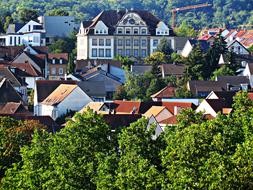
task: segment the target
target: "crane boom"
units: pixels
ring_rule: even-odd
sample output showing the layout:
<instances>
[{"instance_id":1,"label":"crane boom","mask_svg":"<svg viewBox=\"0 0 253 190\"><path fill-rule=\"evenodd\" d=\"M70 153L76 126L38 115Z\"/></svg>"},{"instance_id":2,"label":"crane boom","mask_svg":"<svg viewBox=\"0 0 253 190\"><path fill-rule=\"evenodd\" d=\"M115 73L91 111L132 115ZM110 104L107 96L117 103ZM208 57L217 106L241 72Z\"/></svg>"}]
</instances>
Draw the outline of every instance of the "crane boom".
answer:
<instances>
[{"instance_id":1,"label":"crane boom","mask_svg":"<svg viewBox=\"0 0 253 190\"><path fill-rule=\"evenodd\" d=\"M175 8L171 10L172 14L172 28L175 28L176 17L176 13L180 11L195 9L206 7L212 6L212 4L205 3L205 4L192 5L178 8Z\"/></svg>"}]
</instances>

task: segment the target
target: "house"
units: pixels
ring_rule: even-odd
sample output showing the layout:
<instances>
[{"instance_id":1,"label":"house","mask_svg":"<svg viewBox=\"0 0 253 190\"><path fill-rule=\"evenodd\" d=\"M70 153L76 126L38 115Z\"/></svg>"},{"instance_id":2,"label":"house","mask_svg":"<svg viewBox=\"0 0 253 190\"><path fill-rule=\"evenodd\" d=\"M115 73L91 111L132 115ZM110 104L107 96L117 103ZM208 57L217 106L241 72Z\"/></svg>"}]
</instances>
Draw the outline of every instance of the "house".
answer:
<instances>
[{"instance_id":1,"label":"house","mask_svg":"<svg viewBox=\"0 0 253 190\"><path fill-rule=\"evenodd\" d=\"M16 72L15 74L15 69L7 65L0 65L0 78L4 78L8 80L12 86L21 96L26 103L28 99L27 94L27 84L24 79L18 76Z\"/></svg>"},{"instance_id":2,"label":"house","mask_svg":"<svg viewBox=\"0 0 253 190\"><path fill-rule=\"evenodd\" d=\"M218 77L217 77L216 81L189 81L187 84L187 88L191 93L193 96L198 97L205 97L212 91L233 91L248 90L250 85L249 79L247 77L243 76L220 76Z\"/></svg>"},{"instance_id":3,"label":"house","mask_svg":"<svg viewBox=\"0 0 253 190\"><path fill-rule=\"evenodd\" d=\"M149 118L152 116L154 116L157 122L159 123L159 122L168 118L174 115L164 106L152 106L148 111L143 114L144 117Z\"/></svg>"},{"instance_id":4,"label":"house","mask_svg":"<svg viewBox=\"0 0 253 190\"><path fill-rule=\"evenodd\" d=\"M35 21L32 20L25 24L20 24L18 23L14 24L10 24L7 29L6 34L0 36L1 42L2 45L7 46L17 46L22 45L41 46L45 46L45 31L40 23L35 22Z\"/></svg>"},{"instance_id":5,"label":"house","mask_svg":"<svg viewBox=\"0 0 253 190\"><path fill-rule=\"evenodd\" d=\"M13 63L30 63L34 68L35 69L40 73L41 73L44 78L47 78L47 63L46 54L35 54L35 55L24 51L16 57L10 62Z\"/></svg>"},{"instance_id":6,"label":"house","mask_svg":"<svg viewBox=\"0 0 253 190\"><path fill-rule=\"evenodd\" d=\"M107 95L106 86L104 81L81 81L76 84L88 95L88 96L92 98L93 101L104 102L106 99Z\"/></svg>"},{"instance_id":7,"label":"house","mask_svg":"<svg viewBox=\"0 0 253 190\"><path fill-rule=\"evenodd\" d=\"M163 120L159 122L159 125L164 129L166 128L164 127L171 126L176 126L178 124L177 120L177 116L175 115L172 116Z\"/></svg>"},{"instance_id":8,"label":"house","mask_svg":"<svg viewBox=\"0 0 253 190\"><path fill-rule=\"evenodd\" d=\"M159 66L161 70L162 76L164 78L166 78L168 76L174 76L178 78L182 77L184 74L185 69L185 65L179 64L163 64Z\"/></svg>"},{"instance_id":9,"label":"house","mask_svg":"<svg viewBox=\"0 0 253 190\"><path fill-rule=\"evenodd\" d=\"M104 71L109 74L117 77L118 79L119 77L120 82L124 83L125 81L125 70L123 69L121 64L120 61L114 60L98 59L100 60L77 60L75 69L77 74L79 74L81 75L86 73L95 68L98 68Z\"/></svg>"},{"instance_id":10,"label":"house","mask_svg":"<svg viewBox=\"0 0 253 190\"><path fill-rule=\"evenodd\" d=\"M158 92L152 95L151 96L152 100L155 101L162 101L162 99L166 99L175 97L176 91L175 87L169 85L167 86Z\"/></svg>"},{"instance_id":11,"label":"house","mask_svg":"<svg viewBox=\"0 0 253 190\"><path fill-rule=\"evenodd\" d=\"M75 84L78 82L74 81L69 81L45 80L37 80L35 84L34 95L34 115L40 116L41 115L42 115L41 107L41 103L61 84Z\"/></svg>"},{"instance_id":12,"label":"house","mask_svg":"<svg viewBox=\"0 0 253 190\"><path fill-rule=\"evenodd\" d=\"M199 43L202 52L208 52L206 51L210 48L210 44L205 40L199 40L193 39L189 39L186 43L181 53L182 56L184 57L188 57L192 51L194 47L196 47Z\"/></svg>"},{"instance_id":13,"label":"house","mask_svg":"<svg viewBox=\"0 0 253 190\"><path fill-rule=\"evenodd\" d=\"M156 17L150 12L142 10L135 10L107 10L100 13L92 21L85 21L81 23L79 31L77 35L77 60L98 59L113 59L118 55L131 57L136 60L144 58L156 50L157 46L162 38L168 39L169 43L173 45L173 37L171 36L172 32L170 28L161 20Z\"/></svg>"},{"instance_id":14,"label":"house","mask_svg":"<svg viewBox=\"0 0 253 190\"><path fill-rule=\"evenodd\" d=\"M47 54L48 72L48 79L51 80L59 80L67 74L68 55L68 53L50 53L48 54Z\"/></svg>"},{"instance_id":15,"label":"house","mask_svg":"<svg viewBox=\"0 0 253 190\"><path fill-rule=\"evenodd\" d=\"M77 31L79 26L75 21L75 17L73 16L39 16L38 19L39 23L42 25L46 32L45 35L46 43L47 45L52 44L55 40L56 38L60 38L69 37L69 36L72 32Z\"/></svg>"},{"instance_id":16,"label":"house","mask_svg":"<svg viewBox=\"0 0 253 190\"><path fill-rule=\"evenodd\" d=\"M251 63L247 63L245 68L242 73L242 76L245 76L249 78L250 84L252 88L253 86L253 62Z\"/></svg>"},{"instance_id":17,"label":"house","mask_svg":"<svg viewBox=\"0 0 253 190\"><path fill-rule=\"evenodd\" d=\"M11 70L27 84L27 88L32 89L36 88L35 87L35 84L36 80L42 80L43 78L42 74L35 69L29 62L25 63L11 63L7 64Z\"/></svg>"},{"instance_id":18,"label":"house","mask_svg":"<svg viewBox=\"0 0 253 190\"><path fill-rule=\"evenodd\" d=\"M146 129L149 130L154 126L155 128L155 132L152 136L151 138L154 140L156 140L161 134L164 130L157 121L155 117L153 116L152 116L148 119L148 123Z\"/></svg>"},{"instance_id":19,"label":"house","mask_svg":"<svg viewBox=\"0 0 253 190\"><path fill-rule=\"evenodd\" d=\"M105 86L106 93L107 93L106 97L109 99L111 99L118 86L122 85L121 79L111 74L110 74L103 70L99 67L95 67L95 68L89 70L89 71L82 75L82 77L84 81L95 82L104 82Z\"/></svg>"},{"instance_id":20,"label":"house","mask_svg":"<svg viewBox=\"0 0 253 190\"><path fill-rule=\"evenodd\" d=\"M1 78L0 76L0 104L5 104L9 102L22 103L25 107L27 104L25 102L22 98L20 94L15 90L10 81L5 78Z\"/></svg>"},{"instance_id":21,"label":"house","mask_svg":"<svg viewBox=\"0 0 253 190\"><path fill-rule=\"evenodd\" d=\"M180 113L182 109L191 109L195 110L196 109L196 105L194 103L190 102L178 102L175 101L171 102L162 102L162 104L161 105L166 107L170 112L171 113L174 115L178 115Z\"/></svg>"},{"instance_id":22,"label":"house","mask_svg":"<svg viewBox=\"0 0 253 190\"><path fill-rule=\"evenodd\" d=\"M50 116L55 120L61 116L67 113L67 111L79 111L87 104L93 100L77 85L75 84L60 84L41 104L41 115L46 116Z\"/></svg>"},{"instance_id":23,"label":"house","mask_svg":"<svg viewBox=\"0 0 253 190\"><path fill-rule=\"evenodd\" d=\"M234 52L236 54L246 55L250 55L250 51L243 45L238 41L235 39L235 40L228 42L227 47L230 52Z\"/></svg>"}]
</instances>

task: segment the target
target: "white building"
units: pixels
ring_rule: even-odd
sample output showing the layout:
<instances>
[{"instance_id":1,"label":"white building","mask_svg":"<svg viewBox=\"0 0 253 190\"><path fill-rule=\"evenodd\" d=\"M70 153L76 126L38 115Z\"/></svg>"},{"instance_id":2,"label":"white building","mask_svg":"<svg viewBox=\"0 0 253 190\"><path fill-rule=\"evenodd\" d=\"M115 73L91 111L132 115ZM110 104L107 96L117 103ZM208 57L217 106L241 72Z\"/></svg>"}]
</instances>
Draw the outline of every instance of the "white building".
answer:
<instances>
[{"instance_id":1,"label":"white building","mask_svg":"<svg viewBox=\"0 0 253 190\"><path fill-rule=\"evenodd\" d=\"M98 59L114 59L118 55L131 57L139 60L149 55L156 50L157 46L162 38L166 37L172 45L174 38L170 36L171 30L165 23L147 11L133 10L129 11L125 10L115 11L117 10L110 10L108 11L103 11L91 21L82 22L77 37L77 60Z\"/></svg>"},{"instance_id":2,"label":"white building","mask_svg":"<svg viewBox=\"0 0 253 190\"><path fill-rule=\"evenodd\" d=\"M46 116L50 116L55 120L59 117L67 113L68 110L75 111L80 111L84 106L90 102L92 102L92 99L77 85L66 84L62 84L56 88L41 104L41 115Z\"/></svg>"},{"instance_id":3,"label":"white building","mask_svg":"<svg viewBox=\"0 0 253 190\"><path fill-rule=\"evenodd\" d=\"M27 23L23 25L24 24L11 24L9 25L5 35L0 36L0 41L1 45L8 46L30 45L33 46L44 46L45 44L45 30L44 30L42 25L32 20Z\"/></svg>"}]
</instances>

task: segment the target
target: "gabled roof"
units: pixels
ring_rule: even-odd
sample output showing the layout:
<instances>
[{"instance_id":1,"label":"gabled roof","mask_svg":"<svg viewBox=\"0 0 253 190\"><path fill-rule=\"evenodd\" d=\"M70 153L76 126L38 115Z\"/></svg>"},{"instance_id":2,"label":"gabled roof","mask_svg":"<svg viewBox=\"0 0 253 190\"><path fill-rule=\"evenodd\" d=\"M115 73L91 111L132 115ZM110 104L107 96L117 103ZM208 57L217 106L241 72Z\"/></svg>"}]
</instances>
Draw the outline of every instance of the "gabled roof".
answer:
<instances>
[{"instance_id":1,"label":"gabled roof","mask_svg":"<svg viewBox=\"0 0 253 190\"><path fill-rule=\"evenodd\" d=\"M9 64L11 68L15 68L15 74L16 72L18 76L29 77L35 77L42 76L42 74L38 71L29 63L11 63Z\"/></svg>"},{"instance_id":2,"label":"gabled roof","mask_svg":"<svg viewBox=\"0 0 253 190\"><path fill-rule=\"evenodd\" d=\"M145 117L149 118L153 115L155 117L159 115L163 110L168 109L164 106L153 106L145 113L144 114Z\"/></svg>"},{"instance_id":3,"label":"gabled roof","mask_svg":"<svg viewBox=\"0 0 253 190\"><path fill-rule=\"evenodd\" d=\"M77 85L69 84L61 84L42 102L42 104L54 106L57 105L63 101L67 96L71 94L73 90L77 88Z\"/></svg>"},{"instance_id":4,"label":"gabled roof","mask_svg":"<svg viewBox=\"0 0 253 190\"><path fill-rule=\"evenodd\" d=\"M159 121L159 124L166 125L177 125L178 121L177 123L177 116L175 115L172 116L166 119L161 121L160 123Z\"/></svg>"},{"instance_id":5,"label":"gabled roof","mask_svg":"<svg viewBox=\"0 0 253 190\"><path fill-rule=\"evenodd\" d=\"M29 115L28 109L27 111L21 102L8 102L4 104L0 104L0 114L27 114Z\"/></svg>"},{"instance_id":6,"label":"gabled roof","mask_svg":"<svg viewBox=\"0 0 253 190\"><path fill-rule=\"evenodd\" d=\"M226 102L230 105L232 105L233 101L233 97L235 96L236 92L232 91L212 91L206 98L206 99L210 99L210 95L213 94L215 94L216 95L218 99L224 100Z\"/></svg>"},{"instance_id":7,"label":"gabled roof","mask_svg":"<svg viewBox=\"0 0 253 190\"><path fill-rule=\"evenodd\" d=\"M106 95L105 82L103 81L80 81L82 82L78 82L77 84L85 93L91 97L106 97Z\"/></svg>"},{"instance_id":8,"label":"gabled roof","mask_svg":"<svg viewBox=\"0 0 253 190\"><path fill-rule=\"evenodd\" d=\"M194 109L192 110L196 109L196 105L190 102L162 102L162 106L164 106L174 115L176 115L175 110L176 107L179 108L185 109L190 108Z\"/></svg>"},{"instance_id":9,"label":"gabled roof","mask_svg":"<svg viewBox=\"0 0 253 190\"><path fill-rule=\"evenodd\" d=\"M25 104L22 98L19 93L15 90L11 84L6 78L1 78L0 76L0 103L15 102L22 102L25 106Z\"/></svg>"},{"instance_id":10,"label":"gabled roof","mask_svg":"<svg viewBox=\"0 0 253 190\"><path fill-rule=\"evenodd\" d=\"M84 22L83 23L84 27L88 29L89 29L89 34L94 34L94 30L93 29L99 21L101 21L107 26L109 30L109 34L112 35L114 32L115 31L115 27L117 24L123 17L126 13L135 13L139 15L147 25L151 34L151 35L155 35L156 31L155 28L156 30L157 25L161 20L156 17L148 11L142 10L118 10L120 11L114 10L105 10L107 11L103 11L95 17L92 21Z\"/></svg>"},{"instance_id":11,"label":"gabled roof","mask_svg":"<svg viewBox=\"0 0 253 190\"><path fill-rule=\"evenodd\" d=\"M236 39L227 43L227 48L229 48L235 43L237 43L243 48L250 53L250 51L241 43L237 40Z\"/></svg>"},{"instance_id":12,"label":"gabled roof","mask_svg":"<svg viewBox=\"0 0 253 190\"><path fill-rule=\"evenodd\" d=\"M217 112L221 112L222 113L223 108L231 108L232 106L233 105L229 103L222 99L207 99L203 100L206 101L210 106L210 108L211 106L213 110L217 113Z\"/></svg>"},{"instance_id":13,"label":"gabled roof","mask_svg":"<svg viewBox=\"0 0 253 190\"><path fill-rule=\"evenodd\" d=\"M185 65L179 64L162 64L161 66L160 64L161 71L166 75L176 75L180 76L184 74L185 69Z\"/></svg>"},{"instance_id":14,"label":"gabled roof","mask_svg":"<svg viewBox=\"0 0 253 190\"><path fill-rule=\"evenodd\" d=\"M106 104L103 102L89 102L84 108L79 111L81 113L82 113L88 110L88 108L94 111L95 112L99 112L100 110L103 106L104 105Z\"/></svg>"},{"instance_id":15,"label":"gabled roof","mask_svg":"<svg viewBox=\"0 0 253 190\"><path fill-rule=\"evenodd\" d=\"M36 82L36 86L37 96L38 102L43 102L57 87L62 84L77 84L77 82L75 81L68 81L52 80L37 80Z\"/></svg>"},{"instance_id":16,"label":"gabled roof","mask_svg":"<svg viewBox=\"0 0 253 190\"><path fill-rule=\"evenodd\" d=\"M170 98L175 97L175 88L171 86L167 86L158 92L150 96L153 98Z\"/></svg>"},{"instance_id":17,"label":"gabled roof","mask_svg":"<svg viewBox=\"0 0 253 190\"><path fill-rule=\"evenodd\" d=\"M9 24L8 28L7 29L6 34L14 34L18 32L25 24L21 23L16 23L14 24Z\"/></svg>"},{"instance_id":18,"label":"gabled roof","mask_svg":"<svg viewBox=\"0 0 253 190\"><path fill-rule=\"evenodd\" d=\"M232 85L248 84L250 84L249 79L248 77L244 76L218 76L217 79L217 81L224 84L228 84L228 83Z\"/></svg>"},{"instance_id":19,"label":"gabled roof","mask_svg":"<svg viewBox=\"0 0 253 190\"><path fill-rule=\"evenodd\" d=\"M11 67L7 65L0 65L0 76L1 78L5 78L9 80L14 87L18 87L25 86L27 85L24 80L21 79L21 78L11 71Z\"/></svg>"}]
</instances>

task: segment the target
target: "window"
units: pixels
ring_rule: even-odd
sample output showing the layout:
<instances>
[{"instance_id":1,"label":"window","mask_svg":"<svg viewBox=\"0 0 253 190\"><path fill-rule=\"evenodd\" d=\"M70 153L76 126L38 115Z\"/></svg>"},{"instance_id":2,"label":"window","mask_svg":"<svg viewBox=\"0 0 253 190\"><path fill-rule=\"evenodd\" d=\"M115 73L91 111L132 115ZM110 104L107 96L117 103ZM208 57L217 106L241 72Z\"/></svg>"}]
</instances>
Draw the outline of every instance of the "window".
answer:
<instances>
[{"instance_id":1,"label":"window","mask_svg":"<svg viewBox=\"0 0 253 190\"><path fill-rule=\"evenodd\" d=\"M156 46L158 45L158 41L159 40L155 39L153 41L153 46L157 47Z\"/></svg>"},{"instance_id":2,"label":"window","mask_svg":"<svg viewBox=\"0 0 253 190\"><path fill-rule=\"evenodd\" d=\"M19 36L18 38L18 44L20 45L21 44L21 40Z\"/></svg>"},{"instance_id":3,"label":"window","mask_svg":"<svg viewBox=\"0 0 253 190\"><path fill-rule=\"evenodd\" d=\"M111 46L111 39L106 39L106 46Z\"/></svg>"},{"instance_id":4,"label":"window","mask_svg":"<svg viewBox=\"0 0 253 190\"><path fill-rule=\"evenodd\" d=\"M59 62L61 65L63 63L63 59L60 59Z\"/></svg>"},{"instance_id":5,"label":"window","mask_svg":"<svg viewBox=\"0 0 253 190\"><path fill-rule=\"evenodd\" d=\"M123 33L123 29L122 28L118 28L117 31L118 34L122 34Z\"/></svg>"},{"instance_id":6,"label":"window","mask_svg":"<svg viewBox=\"0 0 253 190\"><path fill-rule=\"evenodd\" d=\"M139 56L139 52L138 49L134 49L134 57L138 57Z\"/></svg>"},{"instance_id":7,"label":"window","mask_svg":"<svg viewBox=\"0 0 253 190\"><path fill-rule=\"evenodd\" d=\"M94 33L99 34L99 31L97 30L94 31L96 32Z\"/></svg>"},{"instance_id":8,"label":"window","mask_svg":"<svg viewBox=\"0 0 253 190\"><path fill-rule=\"evenodd\" d=\"M138 39L134 39L134 46L138 46L139 44L139 40Z\"/></svg>"},{"instance_id":9,"label":"window","mask_svg":"<svg viewBox=\"0 0 253 190\"><path fill-rule=\"evenodd\" d=\"M53 65L54 63L55 65L56 61L53 57L52 62Z\"/></svg>"},{"instance_id":10,"label":"window","mask_svg":"<svg viewBox=\"0 0 253 190\"><path fill-rule=\"evenodd\" d=\"M126 32L124 33L129 34L131 33L131 29L130 28L126 28Z\"/></svg>"},{"instance_id":11,"label":"window","mask_svg":"<svg viewBox=\"0 0 253 190\"><path fill-rule=\"evenodd\" d=\"M126 49L126 56L130 56L131 54L131 50L130 49Z\"/></svg>"},{"instance_id":12,"label":"window","mask_svg":"<svg viewBox=\"0 0 253 190\"><path fill-rule=\"evenodd\" d=\"M99 39L99 46L104 46L104 39Z\"/></svg>"},{"instance_id":13,"label":"window","mask_svg":"<svg viewBox=\"0 0 253 190\"><path fill-rule=\"evenodd\" d=\"M118 49L118 55L123 55L123 50L122 49Z\"/></svg>"},{"instance_id":14,"label":"window","mask_svg":"<svg viewBox=\"0 0 253 190\"><path fill-rule=\"evenodd\" d=\"M122 39L118 39L118 46L122 46L123 44L123 40Z\"/></svg>"},{"instance_id":15,"label":"window","mask_svg":"<svg viewBox=\"0 0 253 190\"><path fill-rule=\"evenodd\" d=\"M56 74L56 68L52 67L54 68L51 68L51 74L54 75Z\"/></svg>"},{"instance_id":16,"label":"window","mask_svg":"<svg viewBox=\"0 0 253 190\"><path fill-rule=\"evenodd\" d=\"M131 40L130 39L126 39L125 43L126 41L126 46L130 46L131 44Z\"/></svg>"},{"instance_id":17,"label":"window","mask_svg":"<svg viewBox=\"0 0 253 190\"><path fill-rule=\"evenodd\" d=\"M16 37L14 37L14 45L16 45Z\"/></svg>"},{"instance_id":18,"label":"window","mask_svg":"<svg viewBox=\"0 0 253 190\"><path fill-rule=\"evenodd\" d=\"M137 28L134 29L134 34L138 34L139 33L139 29Z\"/></svg>"},{"instance_id":19,"label":"window","mask_svg":"<svg viewBox=\"0 0 253 190\"><path fill-rule=\"evenodd\" d=\"M147 30L146 29L142 29L141 32L143 34L147 34Z\"/></svg>"},{"instance_id":20,"label":"window","mask_svg":"<svg viewBox=\"0 0 253 190\"><path fill-rule=\"evenodd\" d=\"M10 36L10 45L12 45L12 36Z\"/></svg>"},{"instance_id":21,"label":"window","mask_svg":"<svg viewBox=\"0 0 253 190\"><path fill-rule=\"evenodd\" d=\"M59 68L59 75L63 75L63 68Z\"/></svg>"},{"instance_id":22,"label":"window","mask_svg":"<svg viewBox=\"0 0 253 190\"><path fill-rule=\"evenodd\" d=\"M93 47L92 52L92 57L97 57L97 49L94 49Z\"/></svg>"},{"instance_id":23,"label":"window","mask_svg":"<svg viewBox=\"0 0 253 190\"><path fill-rule=\"evenodd\" d=\"M31 27L32 26L28 25L28 31L31 31Z\"/></svg>"},{"instance_id":24,"label":"window","mask_svg":"<svg viewBox=\"0 0 253 190\"><path fill-rule=\"evenodd\" d=\"M146 53L147 55L146 50L146 49L142 49L142 57L146 57Z\"/></svg>"},{"instance_id":25,"label":"window","mask_svg":"<svg viewBox=\"0 0 253 190\"><path fill-rule=\"evenodd\" d=\"M97 46L97 39L92 39L92 44L93 46Z\"/></svg>"},{"instance_id":26,"label":"window","mask_svg":"<svg viewBox=\"0 0 253 190\"><path fill-rule=\"evenodd\" d=\"M111 49L106 49L106 57L111 57Z\"/></svg>"},{"instance_id":27,"label":"window","mask_svg":"<svg viewBox=\"0 0 253 190\"><path fill-rule=\"evenodd\" d=\"M104 57L104 49L99 49L99 57Z\"/></svg>"},{"instance_id":28,"label":"window","mask_svg":"<svg viewBox=\"0 0 253 190\"><path fill-rule=\"evenodd\" d=\"M146 47L147 46L147 42L146 39L142 39L141 43L143 47Z\"/></svg>"}]
</instances>

